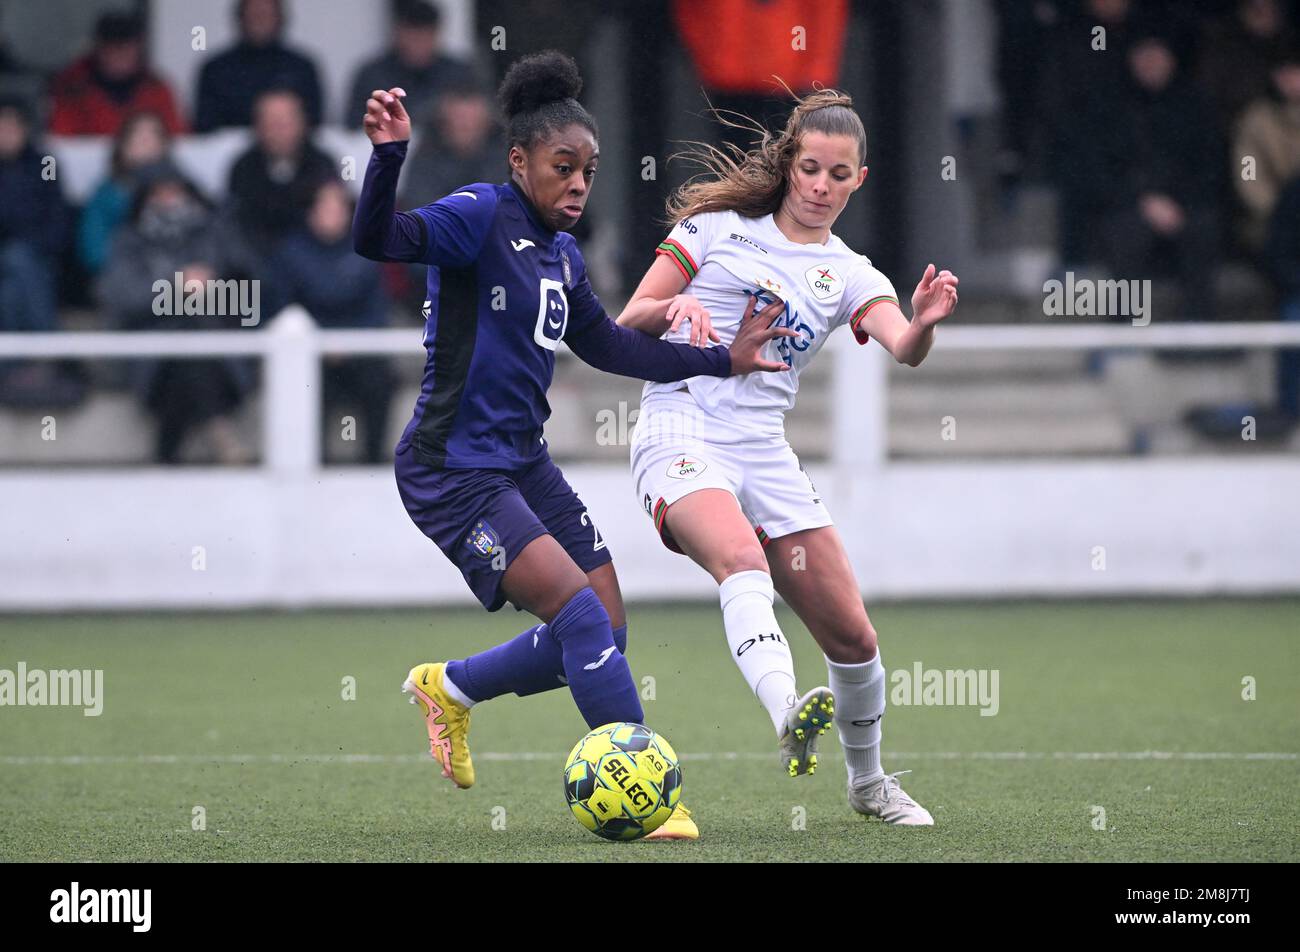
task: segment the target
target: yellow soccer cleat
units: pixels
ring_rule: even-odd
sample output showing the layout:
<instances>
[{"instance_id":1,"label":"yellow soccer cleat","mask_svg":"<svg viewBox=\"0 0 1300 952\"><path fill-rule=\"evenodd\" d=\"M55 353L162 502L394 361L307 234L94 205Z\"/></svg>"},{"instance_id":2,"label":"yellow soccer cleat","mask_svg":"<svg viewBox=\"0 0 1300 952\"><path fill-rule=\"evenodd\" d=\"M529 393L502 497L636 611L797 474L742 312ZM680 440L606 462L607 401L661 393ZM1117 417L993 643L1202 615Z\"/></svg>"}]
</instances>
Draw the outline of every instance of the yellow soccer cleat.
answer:
<instances>
[{"instance_id":1,"label":"yellow soccer cleat","mask_svg":"<svg viewBox=\"0 0 1300 952\"><path fill-rule=\"evenodd\" d=\"M699 838L699 830L692 818L690 811L678 802L669 818L657 829L646 835L645 839L688 840L695 840Z\"/></svg>"},{"instance_id":2,"label":"yellow soccer cleat","mask_svg":"<svg viewBox=\"0 0 1300 952\"><path fill-rule=\"evenodd\" d=\"M445 663L425 663L412 668L402 686L403 691L412 695L411 703L419 703L425 718L430 744L431 756L441 764L444 775L462 789L471 787L476 781L467 740L471 713L469 709L451 697L444 687Z\"/></svg>"}]
</instances>

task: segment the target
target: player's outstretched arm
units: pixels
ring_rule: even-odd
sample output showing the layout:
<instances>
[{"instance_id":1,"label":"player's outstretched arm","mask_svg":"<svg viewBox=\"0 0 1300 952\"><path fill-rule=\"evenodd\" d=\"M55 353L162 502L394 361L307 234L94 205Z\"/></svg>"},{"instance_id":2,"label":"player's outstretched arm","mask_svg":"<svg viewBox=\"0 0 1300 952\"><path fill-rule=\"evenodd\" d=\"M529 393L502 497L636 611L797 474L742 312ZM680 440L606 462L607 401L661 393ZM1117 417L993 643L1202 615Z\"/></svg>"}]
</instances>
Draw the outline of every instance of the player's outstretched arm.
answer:
<instances>
[{"instance_id":1,"label":"player's outstretched arm","mask_svg":"<svg viewBox=\"0 0 1300 952\"><path fill-rule=\"evenodd\" d=\"M913 318L910 322L895 304L889 301L873 307L862 321L861 329L874 338L899 362L914 367L919 365L933 346L935 327L954 312L958 299L958 277L947 270L937 272L933 262L927 268L912 297Z\"/></svg>"},{"instance_id":2,"label":"player's outstretched arm","mask_svg":"<svg viewBox=\"0 0 1300 952\"><path fill-rule=\"evenodd\" d=\"M400 87L389 90L375 90L368 101L363 126L373 146L356 209L352 230L354 251L370 260L415 262L420 260L424 248L425 232L416 216L396 210L397 180L405 157L410 136L410 120L401 101L406 94Z\"/></svg>"},{"instance_id":3,"label":"player's outstretched arm","mask_svg":"<svg viewBox=\"0 0 1300 952\"><path fill-rule=\"evenodd\" d=\"M669 258L658 254L617 320L617 324L658 337L669 331L676 331L684 322L690 325L690 344L704 347L709 341L720 342L720 337L712 328L710 314L694 296L683 293L688 283L685 277Z\"/></svg>"},{"instance_id":4,"label":"player's outstretched arm","mask_svg":"<svg viewBox=\"0 0 1300 952\"><path fill-rule=\"evenodd\" d=\"M586 363L606 372L657 382L674 382L696 376L728 376L761 370L778 372L788 369L784 363L762 359L760 353L767 342L779 336L795 336L791 329L774 326L785 305L783 301L775 301L755 315L756 298L751 297L739 331L730 347L698 347L661 340L619 325L602 312L596 320L580 320L582 330L569 333L565 339L571 350ZM594 306L594 296L580 288L571 295L571 301L580 312Z\"/></svg>"}]
</instances>

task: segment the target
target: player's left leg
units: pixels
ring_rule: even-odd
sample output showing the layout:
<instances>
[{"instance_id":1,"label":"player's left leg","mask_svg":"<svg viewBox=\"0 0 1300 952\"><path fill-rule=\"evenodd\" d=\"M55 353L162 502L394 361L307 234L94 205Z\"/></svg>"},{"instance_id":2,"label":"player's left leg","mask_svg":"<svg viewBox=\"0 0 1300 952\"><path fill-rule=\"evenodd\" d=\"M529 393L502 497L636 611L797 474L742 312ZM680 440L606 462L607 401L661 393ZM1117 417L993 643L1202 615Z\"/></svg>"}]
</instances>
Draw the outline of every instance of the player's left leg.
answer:
<instances>
[{"instance_id":1,"label":"player's left leg","mask_svg":"<svg viewBox=\"0 0 1300 952\"><path fill-rule=\"evenodd\" d=\"M625 610L611 556L580 498L567 483L558 467L547 458L516 477L523 499L577 566L585 572L588 582L609 615L614 644L621 654L626 652L627 634ZM549 625L543 621L505 642L455 663L454 676L464 684L476 703L510 692L525 697L566 686L562 649L553 636Z\"/></svg>"},{"instance_id":2,"label":"player's left leg","mask_svg":"<svg viewBox=\"0 0 1300 952\"><path fill-rule=\"evenodd\" d=\"M771 539L766 552L775 587L812 634L826 657L830 686L836 698L835 721L845 755L849 778L849 800L855 810L898 825L933 825L932 815L903 792L894 775L885 775L880 762L882 720L885 710L886 679L878 648L877 634L869 619L844 544L833 524L790 532Z\"/></svg>"}]
</instances>

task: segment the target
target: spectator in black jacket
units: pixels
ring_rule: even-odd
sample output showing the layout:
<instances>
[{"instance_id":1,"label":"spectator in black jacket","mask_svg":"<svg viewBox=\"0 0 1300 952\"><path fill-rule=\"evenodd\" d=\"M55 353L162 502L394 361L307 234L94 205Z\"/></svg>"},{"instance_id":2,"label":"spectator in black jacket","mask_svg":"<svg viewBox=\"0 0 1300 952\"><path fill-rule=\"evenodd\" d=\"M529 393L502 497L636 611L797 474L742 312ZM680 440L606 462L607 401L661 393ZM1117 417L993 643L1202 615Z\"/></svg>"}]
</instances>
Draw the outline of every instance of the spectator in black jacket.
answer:
<instances>
[{"instance_id":1,"label":"spectator in black jacket","mask_svg":"<svg viewBox=\"0 0 1300 952\"><path fill-rule=\"evenodd\" d=\"M394 11L394 23L391 47L380 56L362 65L355 76L342 118L345 126L352 127L365 115L365 103L373 90L400 87L408 94L403 105L416 123L426 120L438 94L451 83L462 83L474 76L470 65L441 52L441 16L437 8L425 0L399 0Z\"/></svg>"},{"instance_id":2,"label":"spectator in black jacket","mask_svg":"<svg viewBox=\"0 0 1300 952\"><path fill-rule=\"evenodd\" d=\"M1280 291L1282 321L1300 323L1300 177L1295 177L1283 190L1274 211L1265 246L1265 257ZM1285 348L1278 351L1277 374L1277 409L1292 422L1300 420L1300 348Z\"/></svg>"},{"instance_id":3,"label":"spectator in black jacket","mask_svg":"<svg viewBox=\"0 0 1300 952\"><path fill-rule=\"evenodd\" d=\"M354 253L351 238L353 203L342 183L331 179L318 186L304 228L286 238L274 260L278 304L300 303L323 328L380 327L388 324L388 300L380 283L380 266ZM366 463L380 463L391 459L391 445L388 439L388 412L395 380L387 357L326 355L323 360L323 406L341 408L344 414L359 416L359 425L343 426L345 436L350 432L361 439ZM326 419L324 433L339 425L339 419Z\"/></svg>"},{"instance_id":4,"label":"spectator in black jacket","mask_svg":"<svg viewBox=\"0 0 1300 952\"><path fill-rule=\"evenodd\" d=\"M228 126L248 126L252 123L254 102L260 93L271 88L291 89L298 94L310 126L315 126L322 117L322 94L316 67L308 57L286 47L281 41L286 17L281 0L239 0L236 10L240 38L237 44L205 64L200 74L195 115L195 131L204 132Z\"/></svg>"},{"instance_id":5,"label":"spectator in black jacket","mask_svg":"<svg viewBox=\"0 0 1300 952\"><path fill-rule=\"evenodd\" d=\"M1059 188L1060 254L1065 267L1078 266L1090 260L1092 227L1090 198L1077 170L1078 153L1089 147L1096 131L1109 121L1111 107L1124 95L1126 84L1125 59L1134 28L1134 12L1130 0L1083 0L1073 12L1065 3L1042 57L1043 65L1038 88L1038 106L1034 115L1043 174Z\"/></svg>"},{"instance_id":6,"label":"spectator in black jacket","mask_svg":"<svg viewBox=\"0 0 1300 952\"><path fill-rule=\"evenodd\" d=\"M254 144L234 163L230 174L228 194L237 222L247 238L260 253L271 254L282 238L303 225L317 188L323 180L337 177L335 165L327 155L311 143L300 98L290 90L272 90L259 95L255 105Z\"/></svg>"},{"instance_id":7,"label":"spectator in black jacket","mask_svg":"<svg viewBox=\"0 0 1300 952\"><path fill-rule=\"evenodd\" d=\"M48 331L56 329L57 313L55 263L68 238L69 214L57 180L32 142L30 118L24 103L15 99L0 100L0 330Z\"/></svg>"},{"instance_id":8,"label":"spectator in black jacket","mask_svg":"<svg viewBox=\"0 0 1300 952\"><path fill-rule=\"evenodd\" d=\"M1214 280L1220 253L1219 241L1222 195L1222 143L1212 111L1197 89L1179 75L1177 59L1169 43L1160 35L1148 34L1134 42L1127 55L1131 82L1127 93L1112 105L1104 120L1096 122L1078 146L1075 176L1099 227L1107 264L1119 278L1146 278L1155 270L1173 270L1182 290L1182 307L1174 319L1201 320L1214 316Z\"/></svg>"},{"instance_id":9,"label":"spectator in black jacket","mask_svg":"<svg viewBox=\"0 0 1300 952\"><path fill-rule=\"evenodd\" d=\"M57 262L69 235L70 216L58 183L45 159L32 144L30 115L25 102L16 98L0 99L0 331L48 331L57 330ZM75 403L82 393L63 368L47 361L0 360L0 400L16 406L47 406Z\"/></svg>"}]
</instances>

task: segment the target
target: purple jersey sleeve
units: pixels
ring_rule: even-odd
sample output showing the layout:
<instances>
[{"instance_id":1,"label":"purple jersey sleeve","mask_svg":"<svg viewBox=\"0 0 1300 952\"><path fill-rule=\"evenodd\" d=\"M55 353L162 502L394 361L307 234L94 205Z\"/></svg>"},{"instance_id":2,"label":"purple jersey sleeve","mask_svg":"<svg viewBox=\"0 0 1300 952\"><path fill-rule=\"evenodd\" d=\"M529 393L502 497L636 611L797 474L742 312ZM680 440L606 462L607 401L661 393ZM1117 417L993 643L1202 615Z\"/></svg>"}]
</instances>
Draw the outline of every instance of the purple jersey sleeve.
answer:
<instances>
[{"instance_id":1,"label":"purple jersey sleeve","mask_svg":"<svg viewBox=\"0 0 1300 952\"><path fill-rule=\"evenodd\" d=\"M423 263L438 266L464 267L473 261L481 248L495 212L497 191L490 185L468 186L434 203L410 212L396 211L396 190L399 173L409 145L403 141L375 145L368 165L353 222L353 244L357 253L372 260Z\"/></svg>"},{"instance_id":2,"label":"purple jersey sleeve","mask_svg":"<svg viewBox=\"0 0 1300 952\"><path fill-rule=\"evenodd\" d=\"M571 242L569 249L575 269L573 286L566 294L569 304L569 322L564 339L572 352L587 364L607 372L657 382L674 382L696 376L731 376L731 361L728 349L722 345L702 348L662 340L619 325L607 315L591 287L583 261L575 243Z\"/></svg>"},{"instance_id":3,"label":"purple jersey sleeve","mask_svg":"<svg viewBox=\"0 0 1300 952\"><path fill-rule=\"evenodd\" d=\"M431 204L412 210L410 214L418 217L424 224L427 240L424 255L420 260L427 264L442 267L466 267L477 258L491 227L497 204L497 189L494 185L480 183L466 186Z\"/></svg>"}]
</instances>

